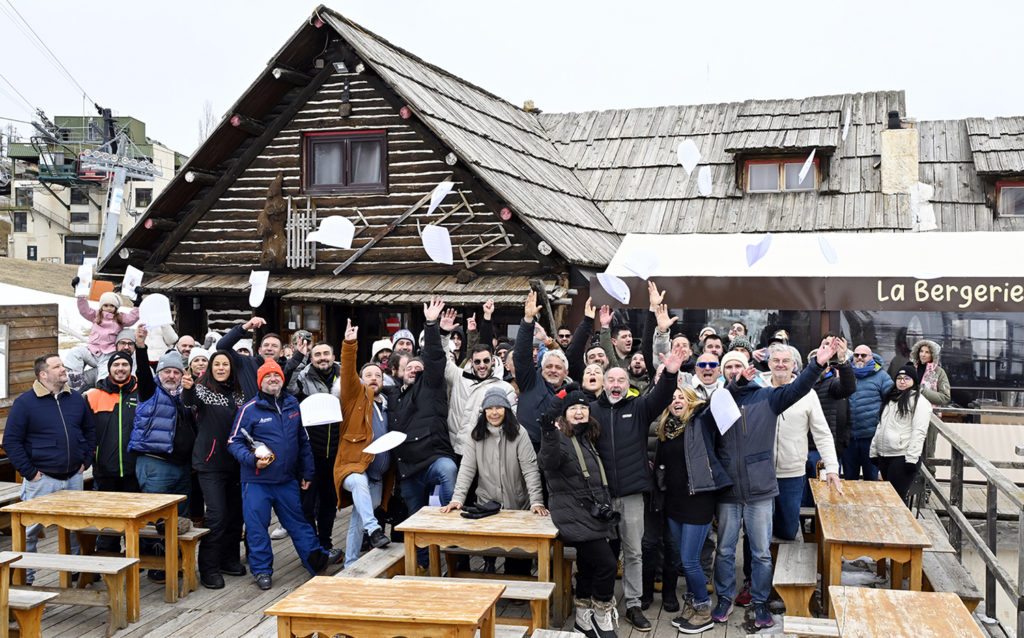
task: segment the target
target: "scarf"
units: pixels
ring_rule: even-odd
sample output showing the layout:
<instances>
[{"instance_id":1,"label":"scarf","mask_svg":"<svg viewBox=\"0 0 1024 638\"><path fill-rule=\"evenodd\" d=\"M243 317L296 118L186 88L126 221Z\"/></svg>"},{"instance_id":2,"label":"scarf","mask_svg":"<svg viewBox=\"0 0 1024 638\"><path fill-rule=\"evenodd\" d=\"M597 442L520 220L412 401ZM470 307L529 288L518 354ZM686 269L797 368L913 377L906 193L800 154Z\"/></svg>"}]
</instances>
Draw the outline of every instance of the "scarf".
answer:
<instances>
[{"instance_id":1,"label":"scarf","mask_svg":"<svg viewBox=\"0 0 1024 638\"><path fill-rule=\"evenodd\" d=\"M853 370L856 378L861 379L866 377L881 369L881 367L876 360L872 360L871 365L868 365L861 368L854 367Z\"/></svg>"},{"instance_id":2,"label":"scarf","mask_svg":"<svg viewBox=\"0 0 1024 638\"><path fill-rule=\"evenodd\" d=\"M937 391L937 386L938 376L936 372L938 365L935 361L924 364L919 364L916 366L919 374L921 386Z\"/></svg>"},{"instance_id":3,"label":"scarf","mask_svg":"<svg viewBox=\"0 0 1024 638\"><path fill-rule=\"evenodd\" d=\"M686 422L681 421L677 416L670 414L664 423L663 434L665 440L670 440L675 438L684 432L686 427Z\"/></svg>"}]
</instances>

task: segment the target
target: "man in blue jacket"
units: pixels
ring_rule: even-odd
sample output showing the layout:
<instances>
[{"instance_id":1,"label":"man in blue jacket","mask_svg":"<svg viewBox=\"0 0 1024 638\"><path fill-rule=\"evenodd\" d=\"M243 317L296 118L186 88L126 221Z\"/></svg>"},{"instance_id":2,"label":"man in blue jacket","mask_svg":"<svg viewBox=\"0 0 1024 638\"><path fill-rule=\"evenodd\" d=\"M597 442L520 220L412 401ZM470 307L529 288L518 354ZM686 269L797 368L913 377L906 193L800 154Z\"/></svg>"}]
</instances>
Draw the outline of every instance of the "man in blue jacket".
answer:
<instances>
[{"instance_id":1,"label":"man in blue jacket","mask_svg":"<svg viewBox=\"0 0 1024 638\"><path fill-rule=\"evenodd\" d=\"M66 489L83 489L83 472L92 464L95 439L93 416L87 401L67 384L67 372L58 354L47 354L37 358L34 363L36 378L31 389L18 397L11 406L3 437L4 450L15 469L22 475L21 499L26 500ZM26 550L35 553L41 525L29 526L26 532ZM29 569L25 580L31 585L34 574ZM72 534L72 550L77 554L77 541Z\"/></svg>"},{"instance_id":2,"label":"man in blue jacket","mask_svg":"<svg viewBox=\"0 0 1024 638\"><path fill-rule=\"evenodd\" d=\"M537 303L536 292L530 291L524 305L524 317L520 324L513 352L516 383L520 392L517 415L519 421L528 432L535 449L539 449L541 436L540 416L547 410L555 393L561 390L567 379L569 363L565 355L559 350L547 350L541 357L541 367L537 369L532 348L535 328L535 319L541 310Z\"/></svg>"},{"instance_id":3,"label":"man in blue jacket","mask_svg":"<svg viewBox=\"0 0 1024 638\"><path fill-rule=\"evenodd\" d=\"M755 614L755 627L772 627L773 621L766 604L772 583L772 563L769 548L771 542L774 499L779 493L775 470L774 450L778 416L809 392L826 364L839 347L838 340L823 341L816 356L793 382L780 387L764 387L751 382L759 374L752 365L735 375L726 388L740 410L740 417L730 424L718 423L719 428L728 427L717 439L716 452L734 485L721 496L717 509L718 527L718 544L715 565L715 589L719 599L711 617L715 622L726 623L732 608L736 585L735 552L741 525L745 529L752 556L751 596Z\"/></svg>"},{"instance_id":4,"label":"man in blue jacket","mask_svg":"<svg viewBox=\"0 0 1024 638\"><path fill-rule=\"evenodd\" d=\"M851 431L849 444L841 459L843 478L849 480L859 480L863 474L864 480L878 480L878 470L870 459L869 447L879 421L884 398L894 384L892 379L885 370L883 359L864 344L855 347L853 358L853 372L856 379L856 391L848 398Z\"/></svg>"},{"instance_id":5,"label":"man in blue jacket","mask_svg":"<svg viewBox=\"0 0 1024 638\"><path fill-rule=\"evenodd\" d=\"M302 564L314 575L321 573L330 565L338 562L344 555L340 549L324 550L311 525L305 519L301 506L300 489L308 489L314 476L314 462L309 442L301 421L298 401L284 390L284 373L279 365L270 358L258 369L256 378L260 389L256 397L241 407L228 442L228 450L240 462L243 502L243 513L249 550L250 569L259 588L266 591L272 586L273 554L268 529L272 507L281 524L288 532Z\"/></svg>"}]
</instances>

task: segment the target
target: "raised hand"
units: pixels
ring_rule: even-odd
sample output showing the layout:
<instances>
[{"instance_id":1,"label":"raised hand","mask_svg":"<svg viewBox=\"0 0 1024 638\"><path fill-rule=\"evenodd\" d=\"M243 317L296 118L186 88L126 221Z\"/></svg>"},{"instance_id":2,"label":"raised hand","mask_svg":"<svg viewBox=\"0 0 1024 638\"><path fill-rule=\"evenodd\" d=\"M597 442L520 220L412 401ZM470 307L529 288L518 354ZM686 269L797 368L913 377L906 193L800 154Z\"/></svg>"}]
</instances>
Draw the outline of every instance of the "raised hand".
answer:
<instances>
[{"instance_id":1,"label":"raised hand","mask_svg":"<svg viewBox=\"0 0 1024 638\"><path fill-rule=\"evenodd\" d=\"M533 322L536 317L540 314L541 310L537 303L537 298L536 291L532 290L527 295L524 305L524 319L528 322Z\"/></svg>"},{"instance_id":2,"label":"raised hand","mask_svg":"<svg viewBox=\"0 0 1024 638\"><path fill-rule=\"evenodd\" d=\"M488 299L483 305L483 319L490 321L495 308L494 299Z\"/></svg>"},{"instance_id":3,"label":"raised hand","mask_svg":"<svg viewBox=\"0 0 1024 638\"><path fill-rule=\"evenodd\" d=\"M753 366L749 366L743 370L741 374L748 382L753 380L759 373L757 369Z\"/></svg>"},{"instance_id":4,"label":"raised hand","mask_svg":"<svg viewBox=\"0 0 1024 638\"><path fill-rule=\"evenodd\" d=\"M819 365L823 367L827 365L832 356L836 354L840 346L840 340L835 338L831 339L826 338L821 343L816 355L816 360Z\"/></svg>"},{"instance_id":5,"label":"raised hand","mask_svg":"<svg viewBox=\"0 0 1024 638\"><path fill-rule=\"evenodd\" d=\"M344 335L344 340L349 341L353 341L357 340L358 332L358 327L352 325L351 318L347 319L346 327Z\"/></svg>"},{"instance_id":6,"label":"raised hand","mask_svg":"<svg viewBox=\"0 0 1024 638\"><path fill-rule=\"evenodd\" d=\"M546 343L548 340L548 336L545 330L539 322L535 324L534 331L534 338Z\"/></svg>"},{"instance_id":7,"label":"raised hand","mask_svg":"<svg viewBox=\"0 0 1024 638\"><path fill-rule=\"evenodd\" d=\"M848 356L848 342L842 337L836 337L835 340L839 342L839 348L837 349L837 353L838 359L840 363L846 363Z\"/></svg>"},{"instance_id":8,"label":"raised hand","mask_svg":"<svg viewBox=\"0 0 1024 638\"><path fill-rule=\"evenodd\" d=\"M474 312L467 320L467 331L473 331L477 330L477 324L475 314Z\"/></svg>"},{"instance_id":9,"label":"raised hand","mask_svg":"<svg viewBox=\"0 0 1024 638\"><path fill-rule=\"evenodd\" d=\"M441 313L439 327L445 331L450 332L459 324L456 324L455 320L457 316L457 310L450 308Z\"/></svg>"},{"instance_id":10,"label":"raised hand","mask_svg":"<svg viewBox=\"0 0 1024 638\"><path fill-rule=\"evenodd\" d=\"M672 325L678 320L678 316L669 316L668 308L666 304L659 304L654 311L656 317L658 330L663 333L667 333Z\"/></svg>"},{"instance_id":11,"label":"raised hand","mask_svg":"<svg viewBox=\"0 0 1024 638\"><path fill-rule=\"evenodd\" d=\"M671 374L677 373L685 359L683 354L682 343L677 343L668 355L661 355L661 359L663 363L665 372Z\"/></svg>"},{"instance_id":12,"label":"raised hand","mask_svg":"<svg viewBox=\"0 0 1024 638\"><path fill-rule=\"evenodd\" d=\"M426 321L431 322L437 321L439 316L445 305L445 304L441 298L436 296L431 298L430 304L424 303L424 314Z\"/></svg>"},{"instance_id":13,"label":"raised hand","mask_svg":"<svg viewBox=\"0 0 1024 638\"><path fill-rule=\"evenodd\" d=\"M596 310L595 306L593 306L591 297L588 297L585 304L585 316L589 318L594 319L596 315Z\"/></svg>"},{"instance_id":14,"label":"raised hand","mask_svg":"<svg viewBox=\"0 0 1024 638\"><path fill-rule=\"evenodd\" d=\"M250 330L264 326L267 323L266 320L260 317L256 316L247 321L243 326L243 330Z\"/></svg>"},{"instance_id":15,"label":"raised hand","mask_svg":"<svg viewBox=\"0 0 1024 638\"><path fill-rule=\"evenodd\" d=\"M649 308L652 312L664 301L665 292L663 291L659 292L657 287L654 281L648 281L649 301Z\"/></svg>"},{"instance_id":16,"label":"raised hand","mask_svg":"<svg viewBox=\"0 0 1024 638\"><path fill-rule=\"evenodd\" d=\"M135 337L136 347L141 348L145 348L145 341L148 336L148 331L145 324L139 323L135 330Z\"/></svg>"},{"instance_id":17,"label":"raised hand","mask_svg":"<svg viewBox=\"0 0 1024 638\"><path fill-rule=\"evenodd\" d=\"M614 315L613 312L608 305L603 305L600 309L600 314L599 318L601 327L604 328L608 328L612 321Z\"/></svg>"},{"instance_id":18,"label":"raised hand","mask_svg":"<svg viewBox=\"0 0 1024 638\"><path fill-rule=\"evenodd\" d=\"M193 388L194 384L194 380L190 372L186 371L182 377L182 388L187 390Z\"/></svg>"}]
</instances>

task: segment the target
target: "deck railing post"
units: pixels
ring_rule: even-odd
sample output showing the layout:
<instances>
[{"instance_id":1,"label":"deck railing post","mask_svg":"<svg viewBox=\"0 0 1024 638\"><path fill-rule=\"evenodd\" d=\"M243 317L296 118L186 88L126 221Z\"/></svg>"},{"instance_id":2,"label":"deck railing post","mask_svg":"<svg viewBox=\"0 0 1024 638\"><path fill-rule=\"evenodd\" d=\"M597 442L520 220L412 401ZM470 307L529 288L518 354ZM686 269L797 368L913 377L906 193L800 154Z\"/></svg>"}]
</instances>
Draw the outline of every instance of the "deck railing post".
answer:
<instances>
[{"instance_id":1,"label":"deck railing post","mask_svg":"<svg viewBox=\"0 0 1024 638\"><path fill-rule=\"evenodd\" d=\"M993 555L997 555L997 519L998 491L996 487L990 480L986 482L986 502L987 506L986 519L986 542ZM986 564L985 585L985 614L991 618L996 618L996 580L994 572Z\"/></svg>"},{"instance_id":2,"label":"deck railing post","mask_svg":"<svg viewBox=\"0 0 1024 638\"><path fill-rule=\"evenodd\" d=\"M963 478L964 460L963 453L955 445L951 445L950 490L950 505L957 510L962 510L963 504ZM958 560L962 563L962 532L957 524L950 527L950 541L956 552Z\"/></svg>"}]
</instances>

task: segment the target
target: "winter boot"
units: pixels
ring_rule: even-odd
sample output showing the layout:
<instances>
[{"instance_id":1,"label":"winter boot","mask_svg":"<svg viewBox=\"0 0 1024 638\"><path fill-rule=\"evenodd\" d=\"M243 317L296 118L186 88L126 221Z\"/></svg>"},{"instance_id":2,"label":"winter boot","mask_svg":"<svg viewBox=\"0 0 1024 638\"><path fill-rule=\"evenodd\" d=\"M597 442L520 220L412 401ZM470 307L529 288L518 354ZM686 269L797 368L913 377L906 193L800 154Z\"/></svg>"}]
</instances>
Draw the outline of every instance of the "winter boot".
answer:
<instances>
[{"instance_id":1,"label":"winter boot","mask_svg":"<svg viewBox=\"0 0 1024 638\"><path fill-rule=\"evenodd\" d=\"M605 602L593 600L593 626L598 638L617 638L616 629L618 622L618 616L615 599Z\"/></svg>"},{"instance_id":2,"label":"winter boot","mask_svg":"<svg viewBox=\"0 0 1024 638\"><path fill-rule=\"evenodd\" d=\"M582 599L575 597L574 599L576 614L574 626L574 631L581 633L588 638L598 638L598 634L595 630L593 623L593 602L591 598Z\"/></svg>"},{"instance_id":3,"label":"winter boot","mask_svg":"<svg viewBox=\"0 0 1024 638\"><path fill-rule=\"evenodd\" d=\"M677 624L673 621L679 632L683 634L698 634L712 628L714 624L711 615L711 604L709 600L691 607L693 611L691 616Z\"/></svg>"}]
</instances>

